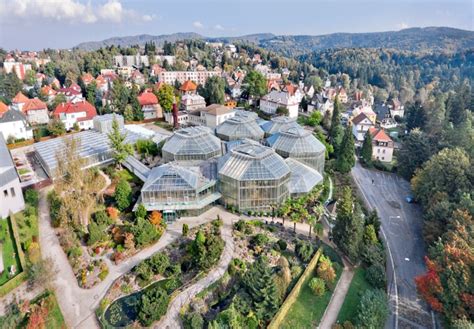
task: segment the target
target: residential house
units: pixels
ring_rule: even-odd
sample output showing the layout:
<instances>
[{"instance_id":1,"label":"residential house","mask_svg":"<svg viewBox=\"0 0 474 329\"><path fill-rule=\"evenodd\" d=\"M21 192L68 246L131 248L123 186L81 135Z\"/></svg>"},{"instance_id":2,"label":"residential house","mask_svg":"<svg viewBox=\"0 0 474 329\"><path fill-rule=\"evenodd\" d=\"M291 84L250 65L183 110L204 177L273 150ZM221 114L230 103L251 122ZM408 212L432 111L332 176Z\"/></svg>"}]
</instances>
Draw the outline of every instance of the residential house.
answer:
<instances>
[{"instance_id":1,"label":"residential house","mask_svg":"<svg viewBox=\"0 0 474 329\"><path fill-rule=\"evenodd\" d=\"M132 72L131 79L134 84L140 85L140 86L145 84L145 77L140 71L136 70Z\"/></svg>"},{"instance_id":2,"label":"residential house","mask_svg":"<svg viewBox=\"0 0 474 329\"><path fill-rule=\"evenodd\" d=\"M46 103L37 98L29 99L23 107L22 111L26 116L28 121L31 125L42 124L46 124L49 122L49 118L48 109Z\"/></svg>"},{"instance_id":3,"label":"residential house","mask_svg":"<svg viewBox=\"0 0 474 329\"><path fill-rule=\"evenodd\" d=\"M81 88L78 84L74 83L67 87L66 87L59 89L58 94L63 94L68 102L70 102L74 100L82 100L83 96L82 95Z\"/></svg>"},{"instance_id":4,"label":"residential house","mask_svg":"<svg viewBox=\"0 0 474 329\"><path fill-rule=\"evenodd\" d=\"M45 97L47 98L47 102L50 103L53 101L56 96L57 92L49 85L46 85L40 89L40 93Z\"/></svg>"},{"instance_id":5,"label":"residential house","mask_svg":"<svg viewBox=\"0 0 474 329\"><path fill-rule=\"evenodd\" d=\"M162 118L163 114L162 109L155 94L148 90L146 90L146 91L139 95L138 97L138 101L142 109L144 116L145 120L149 119Z\"/></svg>"},{"instance_id":6,"label":"residential house","mask_svg":"<svg viewBox=\"0 0 474 329\"><path fill-rule=\"evenodd\" d=\"M33 138L33 133L32 129L23 113L15 109L10 109L3 114L0 119L0 132L3 136L5 140L9 141L9 139L20 140L27 140Z\"/></svg>"},{"instance_id":7,"label":"residential house","mask_svg":"<svg viewBox=\"0 0 474 329\"><path fill-rule=\"evenodd\" d=\"M25 64L20 62L10 61L5 61L3 64L3 68L5 73L8 74L12 72L14 72L20 80L24 80L26 72L32 69L32 68L31 64Z\"/></svg>"},{"instance_id":8,"label":"residential house","mask_svg":"<svg viewBox=\"0 0 474 329\"><path fill-rule=\"evenodd\" d=\"M360 113L364 113L375 125L377 117L377 116L375 112L372 110L372 106L366 101L364 100L360 100L362 101L357 101L352 104L352 110L351 117L353 118L360 114Z\"/></svg>"},{"instance_id":9,"label":"residential house","mask_svg":"<svg viewBox=\"0 0 474 329\"><path fill-rule=\"evenodd\" d=\"M370 128L374 126L374 123L363 113L361 113L351 120L353 134L356 140L356 145L361 145L365 137L365 135Z\"/></svg>"},{"instance_id":10,"label":"residential house","mask_svg":"<svg viewBox=\"0 0 474 329\"><path fill-rule=\"evenodd\" d=\"M0 102L0 118L2 117L4 113L6 113L9 109L9 108L6 104L1 101Z\"/></svg>"},{"instance_id":11,"label":"residential house","mask_svg":"<svg viewBox=\"0 0 474 329\"><path fill-rule=\"evenodd\" d=\"M24 108L23 107L29 99L21 92L18 92L16 96L12 99L12 108L16 109L16 110L20 111Z\"/></svg>"},{"instance_id":12,"label":"residential house","mask_svg":"<svg viewBox=\"0 0 474 329\"><path fill-rule=\"evenodd\" d=\"M380 128L375 128L373 127L369 129L369 132L372 136L372 158L379 161L388 163L392 162L393 157L394 143L390 137L385 133L384 129Z\"/></svg>"},{"instance_id":13,"label":"residential house","mask_svg":"<svg viewBox=\"0 0 474 329\"><path fill-rule=\"evenodd\" d=\"M288 116L292 118L297 118L298 114L299 105L301 101L303 96L299 89L292 85L287 85L283 91L272 90L270 93L262 97L260 101L260 110L265 113L271 115L275 114L278 107L282 107L288 109Z\"/></svg>"},{"instance_id":14,"label":"residential house","mask_svg":"<svg viewBox=\"0 0 474 329\"><path fill-rule=\"evenodd\" d=\"M94 77L89 73L84 73L81 77L81 79L84 85L87 86L94 81Z\"/></svg>"},{"instance_id":15,"label":"residential house","mask_svg":"<svg viewBox=\"0 0 474 329\"><path fill-rule=\"evenodd\" d=\"M95 79L97 90L99 90L104 93L108 91L109 87L109 80L102 75L98 75L96 79Z\"/></svg>"},{"instance_id":16,"label":"residential house","mask_svg":"<svg viewBox=\"0 0 474 329\"><path fill-rule=\"evenodd\" d=\"M197 84L204 85L208 78L214 76L220 76L220 72L214 71L163 71L158 74L159 81L172 85L177 81L182 84L189 80L195 81Z\"/></svg>"},{"instance_id":17,"label":"residential house","mask_svg":"<svg viewBox=\"0 0 474 329\"><path fill-rule=\"evenodd\" d=\"M212 104L204 108L199 109L189 113L189 117L188 120L190 124L199 125L204 125L210 128L214 128L225 121L235 116L235 110L232 109L220 104Z\"/></svg>"},{"instance_id":18,"label":"residential house","mask_svg":"<svg viewBox=\"0 0 474 329\"><path fill-rule=\"evenodd\" d=\"M390 114L393 119L397 116L401 118L405 117L404 116L404 107L397 98L393 98L388 102L388 106L390 110Z\"/></svg>"},{"instance_id":19,"label":"residential house","mask_svg":"<svg viewBox=\"0 0 474 329\"><path fill-rule=\"evenodd\" d=\"M12 213L17 213L25 208L25 204L18 174L16 170L15 165L10 152L7 147L5 140L2 134L0 134L0 219L8 217Z\"/></svg>"},{"instance_id":20,"label":"residential house","mask_svg":"<svg viewBox=\"0 0 474 329\"><path fill-rule=\"evenodd\" d=\"M205 99L197 93L197 86L192 80L186 80L179 89L182 94L180 108L182 110L189 111L189 112L206 107Z\"/></svg>"},{"instance_id":21,"label":"residential house","mask_svg":"<svg viewBox=\"0 0 474 329\"><path fill-rule=\"evenodd\" d=\"M53 112L53 116L63 122L67 131L72 129L76 123L81 130L85 130L93 128L93 119L97 114L95 107L86 100L75 100L75 101L64 103L59 104Z\"/></svg>"}]
</instances>

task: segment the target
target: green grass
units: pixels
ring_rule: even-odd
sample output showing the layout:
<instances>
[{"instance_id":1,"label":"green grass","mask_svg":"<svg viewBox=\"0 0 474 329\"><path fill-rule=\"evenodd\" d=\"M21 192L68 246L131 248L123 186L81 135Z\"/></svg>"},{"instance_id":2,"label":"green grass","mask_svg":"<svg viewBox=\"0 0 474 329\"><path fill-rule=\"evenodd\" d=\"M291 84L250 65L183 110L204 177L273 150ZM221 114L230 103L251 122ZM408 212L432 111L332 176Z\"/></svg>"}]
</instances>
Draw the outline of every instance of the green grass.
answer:
<instances>
[{"instance_id":1,"label":"green grass","mask_svg":"<svg viewBox=\"0 0 474 329\"><path fill-rule=\"evenodd\" d=\"M48 291L38 296L32 300L32 303L37 303L44 299L48 298L51 308L48 314L45 327L49 329L57 329L66 328L66 325L55 295L54 292L50 292Z\"/></svg>"},{"instance_id":2,"label":"green grass","mask_svg":"<svg viewBox=\"0 0 474 329\"><path fill-rule=\"evenodd\" d=\"M33 241L33 237L38 238L38 221L37 217L35 213L25 214L25 212L21 212L14 215L17 224L19 237L24 249Z\"/></svg>"},{"instance_id":3,"label":"green grass","mask_svg":"<svg viewBox=\"0 0 474 329\"><path fill-rule=\"evenodd\" d=\"M31 171L25 168L22 168L18 170L18 174L21 175L23 175L30 172Z\"/></svg>"},{"instance_id":4,"label":"green grass","mask_svg":"<svg viewBox=\"0 0 474 329\"><path fill-rule=\"evenodd\" d=\"M0 247L3 257L4 272L0 276L0 285L4 284L10 280L9 275L9 266L15 265L16 270L16 274L20 273L22 269L20 263L20 261L13 237L13 233L9 224L9 221L4 219L2 220L0 219Z\"/></svg>"},{"instance_id":5,"label":"green grass","mask_svg":"<svg viewBox=\"0 0 474 329\"><path fill-rule=\"evenodd\" d=\"M333 291L327 290L323 296L315 296L309 287L309 281L315 276L309 276L303 284L303 286L296 300L289 310L286 317L279 328L285 329L308 328L315 328L319 323L331 298ZM342 272L340 265L336 270L336 275L337 274L334 286L336 285Z\"/></svg>"},{"instance_id":6,"label":"green grass","mask_svg":"<svg viewBox=\"0 0 474 329\"><path fill-rule=\"evenodd\" d=\"M343 304L338 315L337 323L342 323L346 321L354 322L357 312L357 308L361 297L366 290L371 288L370 284L366 281L365 276L366 269L359 267L355 271L352 281Z\"/></svg>"}]
</instances>

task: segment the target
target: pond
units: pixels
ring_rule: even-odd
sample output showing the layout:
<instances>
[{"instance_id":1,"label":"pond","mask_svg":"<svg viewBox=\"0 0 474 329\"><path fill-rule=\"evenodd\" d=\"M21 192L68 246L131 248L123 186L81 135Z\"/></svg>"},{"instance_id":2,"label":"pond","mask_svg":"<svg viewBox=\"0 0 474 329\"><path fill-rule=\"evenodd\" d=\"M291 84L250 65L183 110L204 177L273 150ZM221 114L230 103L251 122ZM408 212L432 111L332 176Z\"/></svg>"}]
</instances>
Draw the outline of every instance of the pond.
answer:
<instances>
[{"instance_id":1,"label":"pond","mask_svg":"<svg viewBox=\"0 0 474 329\"><path fill-rule=\"evenodd\" d=\"M173 284L170 286L166 284L175 279L165 279L158 281L141 290L115 300L106 310L103 317L106 327L120 328L127 327L137 320L139 311L139 305L141 297L147 290L161 288L165 290L170 294L176 289L176 286L180 286L181 282L177 285Z\"/></svg>"}]
</instances>

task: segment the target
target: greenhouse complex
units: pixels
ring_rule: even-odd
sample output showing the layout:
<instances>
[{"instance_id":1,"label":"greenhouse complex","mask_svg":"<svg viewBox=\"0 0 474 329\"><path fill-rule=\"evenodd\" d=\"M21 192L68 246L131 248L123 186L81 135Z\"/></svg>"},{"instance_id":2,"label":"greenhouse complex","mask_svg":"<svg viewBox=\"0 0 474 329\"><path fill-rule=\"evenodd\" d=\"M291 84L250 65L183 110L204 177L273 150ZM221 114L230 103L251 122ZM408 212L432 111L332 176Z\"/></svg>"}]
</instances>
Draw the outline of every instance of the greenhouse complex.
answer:
<instances>
[{"instance_id":1,"label":"greenhouse complex","mask_svg":"<svg viewBox=\"0 0 474 329\"><path fill-rule=\"evenodd\" d=\"M129 128L123 125L123 120L120 116L106 115L95 118L94 129L34 144L37 158L49 176L54 179L58 158L64 150L66 140L73 137L79 142L77 153L85 160L84 168L112 163L113 159L113 151L109 144L107 135L111 129L113 120L117 120L122 131L126 136L126 142L132 144L141 139L149 139L158 143L164 140L162 155L153 167L148 166L133 156L126 159L124 165L144 182L135 209L142 203L148 211L159 210L168 221L181 216L195 216L217 203L240 212L267 212L291 196L296 197L308 193L317 185L322 183L325 160L325 147L311 132L304 129L293 119L285 117L276 117L269 121L260 120L256 113L238 110L235 116L223 122L213 130L203 126L194 126L177 129L165 139L152 131L136 125Z\"/></svg>"}]
</instances>

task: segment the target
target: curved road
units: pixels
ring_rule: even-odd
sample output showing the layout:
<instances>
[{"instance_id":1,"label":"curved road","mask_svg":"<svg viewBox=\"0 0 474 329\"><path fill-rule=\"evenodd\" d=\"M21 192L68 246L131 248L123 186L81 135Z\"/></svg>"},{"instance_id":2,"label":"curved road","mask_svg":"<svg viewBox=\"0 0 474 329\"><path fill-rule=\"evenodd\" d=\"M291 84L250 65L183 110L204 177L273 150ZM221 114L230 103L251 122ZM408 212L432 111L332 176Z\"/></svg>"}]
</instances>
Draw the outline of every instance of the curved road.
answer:
<instances>
[{"instance_id":1,"label":"curved road","mask_svg":"<svg viewBox=\"0 0 474 329\"><path fill-rule=\"evenodd\" d=\"M436 328L436 323L433 315L426 304L418 297L414 281L415 277L425 272L424 258L426 254L424 242L422 236L422 216L419 206L415 204L410 204L405 201L406 196L411 194L410 184L395 174L391 174L378 171L365 169L357 162L352 171L352 176L360 191L365 202L370 209L376 209L381 220L382 226L382 234L386 243L388 256L387 263L388 289L392 313L385 328Z\"/></svg>"}]
</instances>

